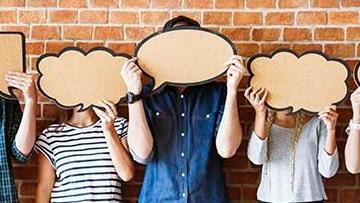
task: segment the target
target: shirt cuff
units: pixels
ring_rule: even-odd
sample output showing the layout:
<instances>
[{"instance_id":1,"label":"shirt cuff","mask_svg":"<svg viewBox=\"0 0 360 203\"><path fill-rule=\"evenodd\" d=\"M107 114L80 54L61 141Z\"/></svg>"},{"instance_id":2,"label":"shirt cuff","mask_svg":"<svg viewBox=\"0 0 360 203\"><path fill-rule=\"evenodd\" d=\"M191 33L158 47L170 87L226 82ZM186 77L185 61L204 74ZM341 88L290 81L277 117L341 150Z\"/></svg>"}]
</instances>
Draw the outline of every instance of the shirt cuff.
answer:
<instances>
[{"instance_id":1,"label":"shirt cuff","mask_svg":"<svg viewBox=\"0 0 360 203\"><path fill-rule=\"evenodd\" d=\"M19 161L20 162L26 162L31 157L32 151L27 155L25 155L17 148L16 143L14 140L12 147L12 154L15 160Z\"/></svg>"},{"instance_id":2,"label":"shirt cuff","mask_svg":"<svg viewBox=\"0 0 360 203\"><path fill-rule=\"evenodd\" d=\"M251 137L250 142L254 142L251 144L255 144L257 146L265 145L267 142L267 137L264 139L262 139L253 131L251 135Z\"/></svg>"},{"instance_id":3,"label":"shirt cuff","mask_svg":"<svg viewBox=\"0 0 360 203\"><path fill-rule=\"evenodd\" d=\"M145 165L149 163L152 159L154 155L154 150L152 150L148 157L145 159L143 159L136 155L134 151L130 148L129 149L130 153L135 161L141 164L144 164Z\"/></svg>"}]
</instances>

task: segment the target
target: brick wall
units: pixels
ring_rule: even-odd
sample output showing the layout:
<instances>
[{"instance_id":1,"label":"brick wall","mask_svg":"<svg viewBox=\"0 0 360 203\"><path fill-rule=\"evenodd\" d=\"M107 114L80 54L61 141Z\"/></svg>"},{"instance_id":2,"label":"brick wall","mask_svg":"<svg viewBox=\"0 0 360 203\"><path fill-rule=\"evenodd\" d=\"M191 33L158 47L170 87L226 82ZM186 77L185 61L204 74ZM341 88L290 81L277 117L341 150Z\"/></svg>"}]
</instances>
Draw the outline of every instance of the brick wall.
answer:
<instances>
[{"instance_id":1,"label":"brick wall","mask_svg":"<svg viewBox=\"0 0 360 203\"><path fill-rule=\"evenodd\" d=\"M164 22L172 17L182 14L189 16L199 21L205 27L217 30L225 34L233 40L240 55L247 57L260 52L267 53L281 47L291 48L299 52L310 50L318 50L323 51L332 56L346 59L352 70L360 53L360 31L359 18L360 0L0 0L0 30L23 31L27 38L27 67L29 71L34 71L34 65L39 55L48 52L56 52L67 46L78 46L86 50L95 46L107 46L119 52L132 53L137 42L161 27ZM224 171L230 195L234 202L253 202L256 198L256 190L259 179L259 168L249 163L246 156L246 149L249 137L248 132L253 120L254 113L240 93L239 97L241 121L247 135L235 157L224 161ZM344 128L351 116L349 100L339 109L340 115L338 133L338 143L341 160L341 167L336 177L326 181L327 191L331 202L360 202L360 176L351 175L347 173L344 164L343 152L346 139ZM36 156L26 165L13 164L16 180L22 202L34 202L37 173L37 167ZM39 130L43 129L57 116L59 111L51 102L40 96L38 116L39 122ZM135 202L140 188L144 169L139 166L134 180L124 186L124 198L131 202ZM242 94L246 83L244 79L240 90ZM126 116L126 107L121 107L121 112ZM354 82L350 81L351 89L355 88Z\"/></svg>"}]
</instances>

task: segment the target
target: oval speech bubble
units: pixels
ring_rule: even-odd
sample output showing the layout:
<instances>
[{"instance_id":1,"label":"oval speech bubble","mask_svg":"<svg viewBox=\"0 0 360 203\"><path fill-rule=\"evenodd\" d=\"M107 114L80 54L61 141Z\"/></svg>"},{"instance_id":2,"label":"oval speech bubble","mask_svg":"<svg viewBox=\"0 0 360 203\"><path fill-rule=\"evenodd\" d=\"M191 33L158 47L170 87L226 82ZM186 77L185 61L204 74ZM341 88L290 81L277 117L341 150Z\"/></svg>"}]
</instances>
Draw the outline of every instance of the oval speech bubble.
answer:
<instances>
[{"instance_id":1,"label":"oval speech bubble","mask_svg":"<svg viewBox=\"0 0 360 203\"><path fill-rule=\"evenodd\" d=\"M345 99L348 93L348 87L346 82L349 77L349 71L346 63L339 59L329 57L323 53L319 52L306 52L299 56L291 50L285 49L279 49L271 55L259 54L250 58L248 64L248 68L251 75L249 85L256 88L263 87L270 91L266 103L269 108L275 110L280 110L290 109L290 113L295 113L301 110L310 113L315 113L321 111L327 106L339 103Z\"/></svg>"},{"instance_id":2,"label":"oval speech bubble","mask_svg":"<svg viewBox=\"0 0 360 203\"><path fill-rule=\"evenodd\" d=\"M120 72L123 64L131 57L125 54L117 54L105 47L97 47L85 52L79 48L75 47L67 47L58 54L54 54L50 53L42 55L37 62L37 69L40 74L38 81L39 90L46 96L55 102L59 106L66 109L81 106L80 111L93 106L99 107L100 100L107 100L117 104L127 91L126 86L121 77Z\"/></svg>"},{"instance_id":3,"label":"oval speech bubble","mask_svg":"<svg viewBox=\"0 0 360 203\"><path fill-rule=\"evenodd\" d=\"M7 99L16 99L16 97L12 95L12 90L11 92L12 87L8 87L8 85L5 79L5 75L10 71L25 72L26 67L25 52L25 37L23 33L19 32L0 32L0 59L1 57L0 64L0 95Z\"/></svg>"},{"instance_id":4,"label":"oval speech bubble","mask_svg":"<svg viewBox=\"0 0 360 203\"><path fill-rule=\"evenodd\" d=\"M228 69L224 64L232 55L236 54L236 50L234 44L225 36L217 32L208 29L195 27L181 26L168 31L162 31L154 33L144 39L136 48L135 55L138 59L138 63L141 69L148 75L154 78L155 82L154 91L163 84L172 84L182 86L200 84L205 83L216 78L224 73Z\"/></svg>"}]
</instances>

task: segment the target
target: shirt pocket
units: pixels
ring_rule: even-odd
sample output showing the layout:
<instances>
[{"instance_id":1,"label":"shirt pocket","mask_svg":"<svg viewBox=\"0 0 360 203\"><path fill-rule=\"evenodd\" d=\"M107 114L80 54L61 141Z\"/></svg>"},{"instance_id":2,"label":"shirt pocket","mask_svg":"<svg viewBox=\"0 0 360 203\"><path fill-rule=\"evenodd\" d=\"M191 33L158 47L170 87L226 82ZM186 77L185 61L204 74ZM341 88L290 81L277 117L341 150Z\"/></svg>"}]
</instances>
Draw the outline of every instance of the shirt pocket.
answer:
<instances>
[{"instance_id":1,"label":"shirt pocket","mask_svg":"<svg viewBox=\"0 0 360 203\"><path fill-rule=\"evenodd\" d=\"M149 110L148 115L150 119L149 124L152 130L153 135L156 142L156 144L160 144L162 145L170 142L172 132L174 131L174 120L168 112L163 111Z\"/></svg>"},{"instance_id":2,"label":"shirt pocket","mask_svg":"<svg viewBox=\"0 0 360 203\"><path fill-rule=\"evenodd\" d=\"M193 116L192 123L192 127L194 135L194 139L198 142L202 143L212 141L216 136L218 125L218 118L222 116L221 112L217 111L212 111L214 112L203 112Z\"/></svg>"}]
</instances>

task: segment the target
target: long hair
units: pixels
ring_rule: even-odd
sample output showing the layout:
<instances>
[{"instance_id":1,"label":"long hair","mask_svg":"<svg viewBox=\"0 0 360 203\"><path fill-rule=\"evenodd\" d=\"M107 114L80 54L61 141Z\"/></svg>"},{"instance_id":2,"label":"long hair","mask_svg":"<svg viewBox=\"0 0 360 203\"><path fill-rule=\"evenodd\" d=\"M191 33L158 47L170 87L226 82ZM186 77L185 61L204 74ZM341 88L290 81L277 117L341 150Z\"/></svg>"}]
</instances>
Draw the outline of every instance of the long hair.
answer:
<instances>
[{"instance_id":1,"label":"long hair","mask_svg":"<svg viewBox=\"0 0 360 203\"><path fill-rule=\"evenodd\" d=\"M304 115L302 112L298 112L300 113L295 114L295 124L294 133L291 140L290 147L289 165L290 173L290 182L293 186L295 168L295 164L296 148L301 132L305 122ZM271 132L272 126L274 122L276 117L276 113L272 111L268 111L267 119L266 124L266 132L268 136L267 149L267 157L268 161L271 160L271 143L272 145Z\"/></svg>"}]
</instances>

